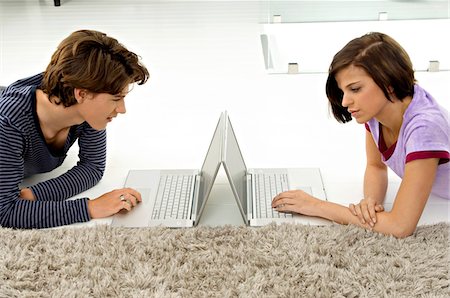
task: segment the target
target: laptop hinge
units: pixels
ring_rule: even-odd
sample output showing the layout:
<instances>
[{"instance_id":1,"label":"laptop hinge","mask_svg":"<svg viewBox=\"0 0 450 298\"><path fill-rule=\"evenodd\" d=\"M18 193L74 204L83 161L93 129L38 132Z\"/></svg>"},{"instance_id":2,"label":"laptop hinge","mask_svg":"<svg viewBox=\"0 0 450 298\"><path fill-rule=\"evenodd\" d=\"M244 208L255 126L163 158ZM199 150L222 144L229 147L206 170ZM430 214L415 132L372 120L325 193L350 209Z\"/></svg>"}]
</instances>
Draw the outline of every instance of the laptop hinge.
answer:
<instances>
[{"instance_id":1,"label":"laptop hinge","mask_svg":"<svg viewBox=\"0 0 450 298\"><path fill-rule=\"evenodd\" d=\"M191 218L194 224L195 224L197 220L197 216L198 200L200 186L201 176L200 174L196 174L195 176L194 193L192 205L191 214Z\"/></svg>"},{"instance_id":2,"label":"laptop hinge","mask_svg":"<svg viewBox=\"0 0 450 298\"><path fill-rule=\"evenodd\" d=\"M247 221L250 222L253 218L253 191L254 191L252 179L252 174L248 173L247 173L246 177L247 197Z\"/></svg>"}]
</instances>

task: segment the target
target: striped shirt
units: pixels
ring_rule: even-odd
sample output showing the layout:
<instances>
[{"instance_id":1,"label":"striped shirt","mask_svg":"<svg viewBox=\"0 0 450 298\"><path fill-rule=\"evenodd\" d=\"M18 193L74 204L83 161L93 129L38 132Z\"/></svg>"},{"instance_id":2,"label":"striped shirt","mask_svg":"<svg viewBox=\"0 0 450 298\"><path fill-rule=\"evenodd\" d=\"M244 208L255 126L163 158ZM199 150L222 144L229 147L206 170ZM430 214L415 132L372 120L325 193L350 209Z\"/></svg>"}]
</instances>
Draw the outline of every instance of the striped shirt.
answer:
<instances>
[{"instance_id":1,"label":"striped shirt","mask_svg":"<svg viewBox=\"0 0 450 298\"><path fill-rule=\"evenodd\" d=\"M85 122L71 127L64 147L58 153L51 149L46 143L42 133L36 111L36 90L42 82L42 73L14 83L1 92L0 97L0 225L4 227L27 228L45 228L71 224L78 222L85 222L90 220L87 207L87 198L81 198L73 200L65 200L90 188L99 182L104 173L106 158L106 130L96 131ZM68 149L78 140L79 150L79 160L73 168L58 177L39 183L29 187L37 200L32 201L19 198L20 192L19 186L25 178L38 173L46 173L60 166L64 162Z\"/></svg>"}]
</instances>

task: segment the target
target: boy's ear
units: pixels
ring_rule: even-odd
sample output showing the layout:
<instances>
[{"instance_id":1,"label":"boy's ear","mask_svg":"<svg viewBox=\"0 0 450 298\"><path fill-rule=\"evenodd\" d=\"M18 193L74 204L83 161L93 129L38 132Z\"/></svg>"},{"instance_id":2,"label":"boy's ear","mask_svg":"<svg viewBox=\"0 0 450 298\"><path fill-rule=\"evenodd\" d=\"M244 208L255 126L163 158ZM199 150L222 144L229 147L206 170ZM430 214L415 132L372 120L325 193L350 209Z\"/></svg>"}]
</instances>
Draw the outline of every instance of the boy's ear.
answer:
<instances>
[{"instance_id":1,"label":"boy's ear","mask_svg":"<svg viewBox=\"0 0 450 298\"><path fill-rule=\"evenodd\" d=\"M84 89L74 88L74 94L75 98L79 104L83 102L87 97L87 91Z\"/></svg>"}]
</instances>

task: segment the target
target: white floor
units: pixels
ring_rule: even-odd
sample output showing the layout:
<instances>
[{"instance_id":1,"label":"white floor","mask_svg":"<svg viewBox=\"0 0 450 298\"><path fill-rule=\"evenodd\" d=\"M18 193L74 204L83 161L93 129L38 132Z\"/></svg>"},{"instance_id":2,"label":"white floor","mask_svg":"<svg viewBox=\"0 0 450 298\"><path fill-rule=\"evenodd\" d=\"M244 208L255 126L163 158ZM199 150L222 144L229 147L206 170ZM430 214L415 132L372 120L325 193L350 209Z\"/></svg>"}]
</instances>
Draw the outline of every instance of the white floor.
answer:
<instances>
[{"instance_id":1,"label":"white floor","mask_svg":"<svg viewBox=\"0 0 450 298\"><path fill-rule=\"evenodd\" d=\"M145 86L137 86L127 98L127 114L117 118L108 128L108 160L106 173L100 184L83 194L92 198L123 184L129 168L200 168L217 120L221 111L228 110L248 167L321 167L329 201L345 204L358 201L362 196L362 182L365 162L364 141L364 127L353 123L343 125L336 122L329 113L324 90L327 73L288 75L270 75L265 71L260 38L261 23L267 21L268 5L262 1L155 1L133 0L63 0L61 7L54 7L51 0L0 0L0 85L6 85L18 79L43 71L58 43L74 30L88 28L102 31L114 37L141 56L151 73L151 78ZM450 110L450 72L416 74L419 82ZM450 210L447 201L431 197L420 224L450 220ZM55 175L71 167L77 161L77 149L73 148L62 168L50 175ZM394 199L399 180L391 172L387 205ZM48 178L48 173L31 181ZM318 57L330 61L331 57Z\"/></svg>"}]
</instances>

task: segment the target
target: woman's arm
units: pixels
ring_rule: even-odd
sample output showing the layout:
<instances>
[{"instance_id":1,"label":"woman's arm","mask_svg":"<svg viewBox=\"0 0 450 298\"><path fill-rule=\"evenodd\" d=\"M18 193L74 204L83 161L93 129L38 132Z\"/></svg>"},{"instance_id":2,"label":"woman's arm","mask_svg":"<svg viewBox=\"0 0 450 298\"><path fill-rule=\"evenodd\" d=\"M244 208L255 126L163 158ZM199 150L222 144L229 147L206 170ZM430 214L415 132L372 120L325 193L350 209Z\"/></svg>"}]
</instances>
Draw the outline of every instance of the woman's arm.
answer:
<instances>
[{"instance_id":1,"label":"woman's arm","mask_svg":"<svg viewBox=\"0 0 450 298\"><path fill-rule=\"evenodd\" d=\"M296 213L304 215L324 218L340 224L352 224L364 227L369 229L373 228L368 223L362 224L358 217L352 214L349 208L339 204L319 199L312 196L301 190L294 190L281 193L275 197L271 206L280 212L285 212Z\"/></svg>"},{"instance_id":2,"label":"woman's arm","mask_svg":"<svg viewBox=\"0 0 450 298\"><path fill-rule=\"evenodd\" d=\"M375 226L374 230L387 234L386 231L391 231L394 236L402 238L411 235L415 230L430 194L436 175L439 159L437 158L431 158L427 159L420 159L408 162L405 166L405 173L398 191L391 211L378 213L379 221Z\"/></svg>"},{"instance_id":3,"label":"woman's arm","mask_svg":"<svg viewBox=\"0 0 450 298\"><path fill-rule=\"evenodd\" d=\"M436 173L438 164L437 158L415 160L407 163L405 169L405 174L394 202L393 209L389 212L379 212L377 222L373 228L368 224L362 224L357 217L353 215L347 207L315 198L302 191L291 191L282 193L275 198L272 206L283 212L294 212L306 215L320 217L342 224L353 224L368 228L381 233L401 238L411 235L415 230L428 198L430 194Z\"/></svg>"},{"instance_id":4,"label":"woman's arm","mask_svg":"<svg viewBox=\"0 0 450 298\"><path fill-rule=\"evenodd\" d=\"M376 213L384 210L383 203L387 188L387 166L382 161L382 157L370 132L366 130L366 154L367 162L364 180L364 198L357 204L350 204L349 208L353 215L358 216L362 224L368 223L372 226L376 223L377 219Z\"/></svg>"},{"instance_id":5,"label":"woman's arm","mask_svg":"<svg viewBox=\"0 0 450 298\"><path fill-rule=\"evenodd\" d=\"M387 166L382 162L381 155L370 132L366 130L366 154L367 162L364 179L364 198L371 198L379 204L382 204L385 198L387 187L388 176L387 175Z\"/></svg>"}]
</instances>

